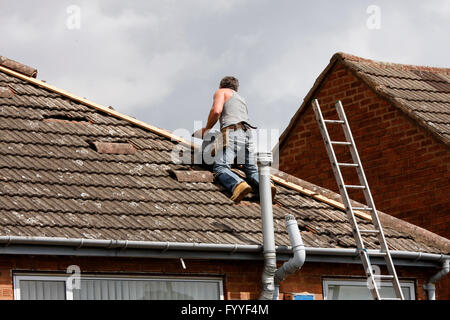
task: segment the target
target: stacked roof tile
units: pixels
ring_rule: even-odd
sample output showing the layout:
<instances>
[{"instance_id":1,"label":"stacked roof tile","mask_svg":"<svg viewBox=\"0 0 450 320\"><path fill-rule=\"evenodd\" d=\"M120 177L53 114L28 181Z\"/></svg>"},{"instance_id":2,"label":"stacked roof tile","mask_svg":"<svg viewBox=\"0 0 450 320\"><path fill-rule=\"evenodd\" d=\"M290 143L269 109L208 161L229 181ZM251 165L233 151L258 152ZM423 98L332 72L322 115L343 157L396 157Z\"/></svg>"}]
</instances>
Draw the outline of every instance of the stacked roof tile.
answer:
<instances>
[{"instance_id":1,"label":"stacked roof tile","mask_svg":"<svg viewBox=\"0 0 450 320\"><path fill-rule=\"evenodd\" d=\"M220 185L214 182L180 182L171 174L172 170L194 170L199 169L190 165L174 164L171 160L171 151L176 144L169 139L60 95L0 70L0 87L8 86L16 93L10 97L0 97L0 236L33 236L102 239L244 244L262 244L260 205L254 200L244 201L237 205L233 203ZM278 245L290 245L284 225L284 216L289 213L296 216L306 247L351 248L356 247L344 212L327 204L277 184L278 194L274 209L276 241ZM391 249L439 253L443 250L406 233L385 227L386 236ZM92 141L130 143L138 150L133 154L101 154L92 149ZM376 248L376 237L367 237L368 248ZM370 228L370 222L357 218L364 228Z\"/></svg>"}]
</instances>

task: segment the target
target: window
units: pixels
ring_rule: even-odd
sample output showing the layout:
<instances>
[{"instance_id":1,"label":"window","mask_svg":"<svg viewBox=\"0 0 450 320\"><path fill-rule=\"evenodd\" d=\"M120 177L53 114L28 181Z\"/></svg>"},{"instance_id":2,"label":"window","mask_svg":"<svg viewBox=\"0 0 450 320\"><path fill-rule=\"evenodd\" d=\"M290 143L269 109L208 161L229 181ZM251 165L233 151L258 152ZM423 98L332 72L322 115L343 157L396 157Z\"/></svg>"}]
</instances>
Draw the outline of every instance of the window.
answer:
<instances>
[{"instance_id":1,"label":"window","mask_svg":"<svg viewBox=\"0 0 450 320\"><path fill-rule=\"evenodd\" d=\"M116 276L112 277L82 276L80 283L80 289L71 289L66 286L66 281L69 275L62 275L58 276L48 275L14 275L14 297L18 300L134 300L214 300L223 299L222 279L216 278L204 278L198 277L192 278L172 277L174 278L154 277L134 277Z\"/></svg>"},{"instance_id":2,"label":"window","mask_svg":"<svg viewBox=\"0 0 450 320\"><path fill-rule=\"evenodd\" d=\"M372 300L373 298L366 281L361 279L355 280L342 280L330 279L323 281L324 295L324 300ZM415 298L414 281L400 281L400 283L405 300L414 300ZM395 294L391 281L382 281L380 284L381 286L379 290L381 296L385 298L396 298Z\"/></svg>"}]
</instances>

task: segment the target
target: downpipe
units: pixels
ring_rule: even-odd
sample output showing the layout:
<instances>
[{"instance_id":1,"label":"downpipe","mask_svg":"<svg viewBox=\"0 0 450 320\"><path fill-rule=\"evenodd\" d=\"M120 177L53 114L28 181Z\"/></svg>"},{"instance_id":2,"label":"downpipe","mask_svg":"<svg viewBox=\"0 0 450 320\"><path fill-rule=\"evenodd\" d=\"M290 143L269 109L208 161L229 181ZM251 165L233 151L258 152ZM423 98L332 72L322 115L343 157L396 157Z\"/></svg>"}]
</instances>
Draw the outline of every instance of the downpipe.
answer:
<instances>
[{"instance_id":1,"label":"downpipe","mask_svg":"<svg viewBox=\"0 0 450 320\"><path fill-rule=\"evenodd\" d=\"M264 265L262 276L262 291L259 298L261 300L269 300L273 299L274 287L274 276L276 269L276 256L274 235L273 216L272 199L270 181L270 168L272 161L272 153L257 153L257 160L259 176L259 188L262 224L263 243Z\"/></svg>"},{"instance_id":2,"label":"downpipe","mask_svg":"<svg viewBox=\"0 0 450 320\"><path fill-rule=\"evenodd\" d=\"M293 215L289 214L285 217L286 228L287 228L291 244L292 245L293 257L286 262L275 272L274 279L274 294L273 299L278 301L279 295L279 286L280 282L286 279L289 275L293 274L302 267L304 263L306 258L306 254L305 247L303 243L296 219Z\"/></svg>"},{"instance_id":3,"label":"downpipe","mask_svg":"<svg viewBox=\"0 0 450 320\"><path fill-rule=\"evenodd\" d=\"M292 247L293 257L283 264L281 268L277 270L275 245L273 219L272 197L270 181L270 166L272 162L272 157L271 153L258 153L257 158L259 174L259 184L260 200L262 223L264 266L262 276L262 290L259 300L277 300L279 295L279 283L302 267L305 261L306 254L305 249L297 223L294 216L290 214L286 216L285 220Z\"/></svg>"},{"instance_id":4,"label":"downpipe","mask_svg":"<svg viewBox=\"0 0 450 320\"><path fill-rule=\"evenodd\" d=\"M428 298L430 300L435 300L435 290L436 292L435 284L443 277L448 274L450 270L449 263L450 259L446 259L443 263L442 268L439 272L432 276L429 280L423 287L427 292Z\"/></svg>"}]
</instances>

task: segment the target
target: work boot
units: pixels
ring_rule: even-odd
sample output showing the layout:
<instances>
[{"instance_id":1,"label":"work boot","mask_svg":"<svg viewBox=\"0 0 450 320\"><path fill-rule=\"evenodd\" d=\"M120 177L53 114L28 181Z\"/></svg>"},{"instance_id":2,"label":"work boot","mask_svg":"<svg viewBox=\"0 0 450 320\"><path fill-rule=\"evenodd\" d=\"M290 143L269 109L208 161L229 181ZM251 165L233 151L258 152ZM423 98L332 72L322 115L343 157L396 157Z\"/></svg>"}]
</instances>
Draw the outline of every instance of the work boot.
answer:
<instances>
[{"instance_id":1,"label":"work boot","mask_svg":"<svg viewBox=\"0 0 450 320\"><path fill-rule=\"evenodd\" d=\"M244 181L235 186L233 193L230 199L234 201L235 203L239 203L246 195L252 191L252 190L251 186Z\"/></svg>"}]
</instances>

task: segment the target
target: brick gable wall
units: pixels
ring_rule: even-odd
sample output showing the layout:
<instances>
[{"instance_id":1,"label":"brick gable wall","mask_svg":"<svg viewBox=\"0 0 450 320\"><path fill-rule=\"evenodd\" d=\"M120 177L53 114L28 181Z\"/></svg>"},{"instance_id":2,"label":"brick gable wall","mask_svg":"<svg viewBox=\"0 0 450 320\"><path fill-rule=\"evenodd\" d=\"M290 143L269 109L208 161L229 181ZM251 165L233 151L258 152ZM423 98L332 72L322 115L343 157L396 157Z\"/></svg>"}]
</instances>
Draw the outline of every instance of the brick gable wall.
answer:
<instances>
[{"instance_id":1,"label":"brick gable wall","mask_svg":"<svg viewBox=\"0 0 450 320\"><path fill-rule=\"evenodd\" d=\"M64 257L52 256L22 256L2 255L0 259L0 299L13 299L13 272L60 272L64 274L68 265L78 265L82 273L97 273L101 275L122 274L148 276L154 275L165 276L175 275L180 276L214 276L223 278L224 299L229 300L240 299L238 300L258 299L261 288L260 284L263 265L262 261L233 261L193 260L185 259L186 269L183 269L179 260L139 258ZM322 281L326 278L348 279L352 277L363 277L363 270L360 265L348 264L310 263L306 262L302 269L282 282L280 288L280 299L288 299L288 294L299 293L305 293L314 294L316 300L323 299ZM416 299L423 300L427 299L426 292L422 289L425 282L437 271L429 268L398 267L397 272L400 279L415 281ZM437 284L436 299L448 299L448 288L442 288L443 280ZM388 272L382 268L381 273Z\"/></svg>"},{"instance_id":2,"label":"brick gable wall","mask_svg":"<svg viewBox=\"0 0 450 320\"><path fill-rule=\"evenodd\" d=\"M334 103L338 100L342 101L375 202L378 209L443 236L450 238L450 169L450 150L402 112L375 93L341 64L337 64L330 72L315 95L318 99L326 119L337 119L337 114L334 109ZM280 150L280 170L323 187L339 192L312 108L308 106L290 132ZM347 184L359 184L354 168L343 168L344 178ZM339 162L351 161L350 154L344 145L335 148ZM328 125L332 141L344 139L341 128L336 125ZM350 192L351 197L358 201L364 201L363 193L359 191Z\"/></svg>"}]
</instances>

